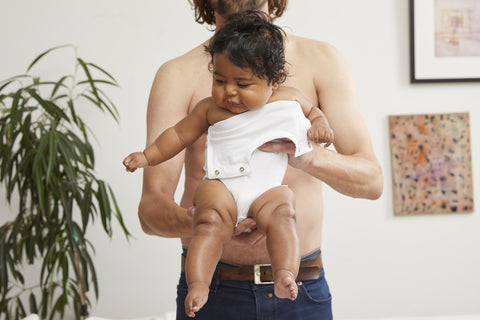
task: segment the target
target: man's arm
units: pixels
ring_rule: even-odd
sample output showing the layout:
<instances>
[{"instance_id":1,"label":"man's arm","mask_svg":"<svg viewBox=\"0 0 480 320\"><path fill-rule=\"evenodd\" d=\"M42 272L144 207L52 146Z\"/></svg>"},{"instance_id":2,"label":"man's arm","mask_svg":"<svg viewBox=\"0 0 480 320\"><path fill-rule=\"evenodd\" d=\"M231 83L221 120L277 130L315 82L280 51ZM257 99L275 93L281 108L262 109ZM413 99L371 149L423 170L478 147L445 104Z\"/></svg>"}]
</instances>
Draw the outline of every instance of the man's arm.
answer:
<instances>
[{"instance_id":1,"label":"man's arm","mask_svg":"<svg viewBox=\"0 0 480 320\"><path fill-rule=\"evenodd\" d=\"M356 88L352 75L344 59L336 49L323 43L311 51L316 56L308 60L316 71L314 81L319 103L335 135L334 144L336 151L326 149L318 145L314 145L314 151L296 158L293 156L294 146L287 144L270 144L261 148L265 151L277 151L289 153L289 164L302 170L323 181L339 192L348 196L359 198L376 199L382 195L383 181L382 171L378 161L375 156L368 131L358 106Z\"/></svg>"},{"instance_id":2,"label":"man's arm","mask_svg":"<svg viewBox=\"0 0 480 320\"><path fill-rule=\"evenodd\" d=\"M318 97L318 102L327 118L335 134L334 145L337 152L316 146L311 154L302 159L292 159L292 164L302 168L303 170L320 179L339 192L352 197L375 199L379 198L383 189L383 180L382 171L378 161L375 156L368 131L359 108L356 87L352 74L346 62L339 52L330 45L322 44L319 50L319 58L315 64L316 70L315 84Z\"/></svg>"},{"instance_id":3,"label":"man's arm","mask_svg":"<svg viewBox=\"0 0 480 320\"><path fill-rule=\"evenodd\" d=\"M184 162L184 151L171 159L153 167L144 168L142 194L139 206L139 217L143 230L148 234L166 237L188 237L192 235L193 227L191 216L187 214L187 210L176 204L174 200L174 195ZM181 76L177 66L178 62L167 62L158 71L153 82L148 103L147 118L147 145L151 145L161 132L177 123L181 119L187 116L191 95L186 92L190 87L181 83L185 81Z\"/></svg>"}]
</instances>

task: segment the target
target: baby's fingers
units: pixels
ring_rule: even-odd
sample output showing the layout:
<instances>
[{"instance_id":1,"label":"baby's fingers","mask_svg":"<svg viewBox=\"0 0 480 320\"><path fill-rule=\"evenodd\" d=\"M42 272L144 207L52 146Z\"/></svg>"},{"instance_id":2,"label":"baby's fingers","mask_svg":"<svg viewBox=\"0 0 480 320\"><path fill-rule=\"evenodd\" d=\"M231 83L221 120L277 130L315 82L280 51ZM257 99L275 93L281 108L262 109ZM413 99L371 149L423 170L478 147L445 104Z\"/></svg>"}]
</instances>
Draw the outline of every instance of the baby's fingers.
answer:
<instances>
[{"instance_id":1,"label":"baby's fingers","mask_svg":"<svg viewBox=\"0 0 480 320\"><path fill-rule=\"evenodd\" d=\"M333 141L333 131L329 128L328 128L324 130L314 130L310 129L307 133L307 136L310 141L320 144L325 142L325 147L328 147Z\"/></svg>"},{"instance_id":2,"label":"baby's fingers","mask_svg":"<svg viewBox=\"0 0 480 320\"><path fill-rule=\"evenodd\" d=\"M123 164L128 172L134 172L138 167L136 164L136 162L134 156L131 154L124 159Z\"/></svg>"}]
</instances>

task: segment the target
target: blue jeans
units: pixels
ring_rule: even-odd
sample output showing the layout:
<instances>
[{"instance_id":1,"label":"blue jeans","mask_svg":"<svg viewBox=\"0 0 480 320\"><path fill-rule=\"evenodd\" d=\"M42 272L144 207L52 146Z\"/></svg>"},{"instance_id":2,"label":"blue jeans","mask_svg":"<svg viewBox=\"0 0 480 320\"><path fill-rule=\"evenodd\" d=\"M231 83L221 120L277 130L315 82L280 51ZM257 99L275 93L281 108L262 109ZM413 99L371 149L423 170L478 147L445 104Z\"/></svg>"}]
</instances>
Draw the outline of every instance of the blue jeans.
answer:
<instances>
[{"instance_id":1,"label":"blue jeans","mask_svg":"<svg viewBox=\"0 0 480 320\"><path fill-rule=\"evenodd\" d=\"M298 298L294 301L286 299L275 298L273 285L257 285L249 281L227 281L218 279L218 272L222 265L231 265L221 261L217 266L213 277L207 302L200 311L196 313L195 320L213 320L217 319L226 320L249 320L253 319L262 320L293 320L297 319L308 320L332 320L331 296L324 275L324 271L322 267L320 278L316 280L304 281L299 285ZM192 319L185 314L184 303L188 290L184 271L182 272L177 289L177 320Z\"/></svg>"}]
</instances>

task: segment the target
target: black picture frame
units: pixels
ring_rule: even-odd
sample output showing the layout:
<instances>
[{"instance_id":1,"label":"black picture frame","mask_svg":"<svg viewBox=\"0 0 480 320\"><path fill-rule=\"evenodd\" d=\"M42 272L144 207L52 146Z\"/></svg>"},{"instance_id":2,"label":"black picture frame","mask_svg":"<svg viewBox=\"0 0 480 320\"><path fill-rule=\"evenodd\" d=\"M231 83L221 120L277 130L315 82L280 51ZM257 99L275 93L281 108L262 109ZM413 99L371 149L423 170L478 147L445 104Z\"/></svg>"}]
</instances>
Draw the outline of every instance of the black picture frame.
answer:
<instances>
[{"instance_id":1,"label":"black picture frame","mask_svg":"<svg viewBox=\"0 0 480 320\"><path fill-rule=\"evenodd\" d=\"M410 0L409 5L410 51L410 83L441 82L471 82L480 81L480 50L473 55L458 55L452 54L448 47L451 43L453 47L455 42L445 41L442 36L442 41L438 43L440 36L448 33L438 33L435 24L435 11L440 12L444 15L448 10L439 11L441 8L435 8L435 2L440 0ZM476 0L455 0L461 5L468 5L470 2L474 6L473 17L480 19L480 1L472 2ZM474 42L474 52L480 47L480 40L478 43ZM480 30L474 30L476 36L480 36ZM475 25L479 27L480 23L478 20ZM457 14L454 12L462 12L452 10L452 14ZM472 15L472 10L468 10L469 14ZM441 52L439 57L437 52Z\"/></svg>"}]
</instances>

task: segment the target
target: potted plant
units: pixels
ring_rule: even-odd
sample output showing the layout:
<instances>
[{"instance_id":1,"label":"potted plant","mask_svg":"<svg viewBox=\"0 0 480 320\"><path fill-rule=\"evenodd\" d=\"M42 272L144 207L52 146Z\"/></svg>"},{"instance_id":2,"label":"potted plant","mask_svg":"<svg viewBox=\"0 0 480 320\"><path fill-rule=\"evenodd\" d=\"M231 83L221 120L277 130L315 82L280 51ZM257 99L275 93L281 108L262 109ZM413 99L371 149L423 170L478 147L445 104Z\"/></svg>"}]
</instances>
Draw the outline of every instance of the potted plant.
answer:
<instances>
[{"instance_id":1,"label":"potted plant","mask_svg":"<svg viewBox=\"0 0 480 320\"><path fill-rule=\"evenodd\" d=\"M112 217L116 218L128 240L130 234L125 226L113 192L108 183L98 177L94 170L95 158L90 139L92 135L78 110L78 106L98 108L117 121L118 111L103 89L107 87L118 86L116 80L107 72L96 64L86 62L78 56L76 48L69 45L49 49L34 59L27 69L26 73L0 82L0 181L10 207L16 211L16 217L0 226L0 318L19 319L30 313L38 313L42 319L63 317L66 310L71 309L78 319L87 315L87 308L90 302L87 293L92 289L98 299L98 283L92 256L95 247L86 237L87 230L94 220L101 221L104 230L108 236L112 237ZM32 67L45 62L44 57L54 52L66 53L65 50L73 50L74 54L71 69L55 80L48 80L32 74ZM39 267L38 283L26 284L23 265L35 264Z\"/></svg>"}]
</instances>

